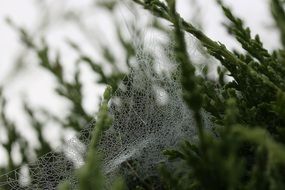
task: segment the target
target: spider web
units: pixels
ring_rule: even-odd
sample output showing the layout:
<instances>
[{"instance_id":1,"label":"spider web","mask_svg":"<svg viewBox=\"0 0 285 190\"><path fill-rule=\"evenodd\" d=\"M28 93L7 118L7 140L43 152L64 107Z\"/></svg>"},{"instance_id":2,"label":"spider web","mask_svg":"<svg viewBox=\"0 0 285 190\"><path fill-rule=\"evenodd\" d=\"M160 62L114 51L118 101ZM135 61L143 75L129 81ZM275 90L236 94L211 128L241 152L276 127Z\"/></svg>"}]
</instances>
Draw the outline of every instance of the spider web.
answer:
<instances>
[{"instance_id":1,"label":"spider web","mask_svg":"<svg viewBox=\"0 0 285 190\"><path fill-rule=\"evenodd\" d=\"M167 160L162 154L162 151L168 148L177 147L179 143L185 139L195 141L197 134L192 112L187 107L182 97L182 88L179 81L180 77L180 68L173 54L173 49L172 40L167 37L157 37L151 33L150 37L147 36L148 33L144 31L144 35L143 40L139 39L134 44L136 51L136 58L131 65L130 72L121 83L110 101L110 113L113 118L113 123L111 127L103 133L99 146L99 151L103 156L103 171L110 181L118 174L129 176L130 169L135 170L136 175L142 179L146 176L157 175L156 170L157 164ZM91 138L92 131L95 125L95 120L93 120L76 136L54 151L40 157L37 161L0 176L0 186L7 187L12 190L26 189L28 190L41 189L54 190L61 181L66 180L70 182L72 189L76 189L77 185L77 181L73 174L75 170L79 168L83 165L87 151ZM211 128L210 116L206 112L202 112L203 121L207 128Z\"/></svg>"},{"instance_id":2,"label":"spider web","mask_svg":"<svg viewBox=\"0 0 285 190\"><path fill-rule=\"evenodd\" d=\"M62 146L57 148L55 151L47 153L41 157L33 163L28 164L22 167L0 176L0 187L8 187L12 190L20 190L25 189L29 190L36 189L56 189L56 186L63 180L69 180L74 188L76 186L76 182L72 175L75 169L79 168L80 166L84 164L84 158L86 154L86 150L87 146L90 142L91 138L91 132L95 124L95 120L93 120L77 135L68 141Z\"/></svg>"}]
</instances>

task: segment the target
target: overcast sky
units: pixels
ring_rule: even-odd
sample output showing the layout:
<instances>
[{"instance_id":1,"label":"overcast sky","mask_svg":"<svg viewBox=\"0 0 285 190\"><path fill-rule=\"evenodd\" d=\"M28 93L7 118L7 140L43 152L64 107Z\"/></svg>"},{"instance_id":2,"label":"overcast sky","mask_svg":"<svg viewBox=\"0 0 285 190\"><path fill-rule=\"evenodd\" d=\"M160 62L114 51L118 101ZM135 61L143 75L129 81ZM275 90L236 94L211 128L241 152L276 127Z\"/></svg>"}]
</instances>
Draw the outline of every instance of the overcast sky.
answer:
<instances>
[{"instance_id":1,"label":"overcast sky","mask_svg":"<svg viewBox=\"0 0 285 190\"><path fill-rule=\"evenodd\" d=\"M38 17L42 12L44 10L38 10L34 4L35 0L27 0L23 1L17 0L0 0L0 49L1 53L0 60L0 81L8 72L12 67L14 60L13 58L15 53L19 50L19 43L18 38L14 30L5 23L5 18L9 17L18 24L27 28L33 28ZM237 1L229 0L224 1L233 7L235 13L245 19L247 24L252 27L254 33L259 33L264 42L267 47L276 47L277 35L269 28L273 26L270 18L270 14L268 10L268 0L239 0ZM231 39L226 37L224 30L220 27L221 21L224 20L220 9L215 6L215 0L200 0L198 1L202 8L201 13L205 31L210 37L223 42L229 46L233 45ZM191 5L185 7L185 2L190 4L191 0L180 0L180 2L184 2L179 7L183 15L189 15L191 12ZM77 1L73 0L69 0L69 4L81 6L87 5L90 0ZM47 1L52 3L52 0ZM56 1L60 3L60 0Z\"/></svg>"}]
</instances>

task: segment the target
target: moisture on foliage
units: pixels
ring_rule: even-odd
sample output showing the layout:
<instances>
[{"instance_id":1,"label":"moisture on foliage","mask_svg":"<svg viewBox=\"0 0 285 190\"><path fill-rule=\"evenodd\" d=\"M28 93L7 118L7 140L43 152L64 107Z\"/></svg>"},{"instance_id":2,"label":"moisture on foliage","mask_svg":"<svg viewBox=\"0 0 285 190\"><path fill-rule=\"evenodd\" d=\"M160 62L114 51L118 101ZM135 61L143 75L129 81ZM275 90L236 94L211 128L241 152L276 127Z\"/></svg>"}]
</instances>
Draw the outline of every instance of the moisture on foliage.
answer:
<instances>
[{"instance_id":1,"label":"moisture on foliage","mask_svg":"<svg viewBox=\"0 0 285 190\"><path fill-rule=\"evenodd\" d=\"M176 0L132 0L136 3L156 16L153 27L169 37L167 52L162 55L167 56L162 65L171 62L174 69L169 69L165 72L155 72L158 63L153 51L148 52L144 49L124 40L118 29L118 36L127 56L127 64L130 70L126 75L115 66L114 56L106 50L104 55L113 69L114 73L107 75L99 64L79 51L80 57L79 62L89 65L92 70L100 78L98 82L111 85L115 93L111 97L110 86L106 90L93 128L88 133L90 139L83 164L77 169L71 164L73 173L57 187L62 190L76 188L83 190L96 189L124 189L231 190L249 189L268 190L285 190L285 49L285 15L284 2L280 0L270 0L270 6L276 29L280 32L281 48L271 51L266 49L258 35L253 36L242 20L233 14L230 8L221 1L216 0L228 21L225 26L230 35L241 45L244 51L228 50L225 45L211 39L193 24L186 21L176 12ZM18 29L26 46L36 52L43 68L50 72L58 81L57 93L69 100L73 106L66 123L62 123L63 126L70 126L79 131L83 123L90 121L92 117L82 108L81 84L79 80L80 71L76 72L73 83L67 82L62 76L60 59L50 60L48 53L49 49L44 42L41 48L34 44L30 36L22 29ZM188 34L197 39L205 52L205 56L211 56L221 63L217 70L218 80L209 79L207 69L201 74L197 72L198 68L188 49L187 42ZM17 167L12 160L11 151L13 143L20 142L23 156L22 166L27 163L28 159L24 150L26 141L17 133L13 122L9 121L1 110L1 121L8 130L8 141L4 144L9 156L9 164L3 171L13 170ZM37 156L52 149L42 137L41 124L34 116L34 112L27 104L25 108L39 137L42 146L37 152ZM117 2L99 4L111 12L115 9ZM172 28L167 30L156 18L167 21ZM133 56L145 63L131 66ZM5 108L5 98L1 96L1 107ZM9 183L5 183L3 188L9 188ZM156 93L164 97L159 100ZM21 185L16 182L16 190ZM67 162L64 158L62 164ZM230 81L225 78L230 77Z\"/></svg>"}]
</instances>

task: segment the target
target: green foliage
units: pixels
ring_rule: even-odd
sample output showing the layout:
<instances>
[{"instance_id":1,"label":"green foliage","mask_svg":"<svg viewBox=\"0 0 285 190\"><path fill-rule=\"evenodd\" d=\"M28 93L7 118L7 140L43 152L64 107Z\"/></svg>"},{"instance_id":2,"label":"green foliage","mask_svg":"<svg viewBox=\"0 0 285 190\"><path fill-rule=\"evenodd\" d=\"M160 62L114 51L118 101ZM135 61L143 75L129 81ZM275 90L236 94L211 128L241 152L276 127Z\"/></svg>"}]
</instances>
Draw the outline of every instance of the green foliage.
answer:
<instances>
[{"instance_id":1,"label":"green foliage","mask_svg":"<svg viewBox=\"0 0 285 190\"><path fill-rule=\"evenodd\" d=\"M279 0L272 0L271 3L271 11L274 19L279 30L281 39L282 41L282 45L285 46L285 12L283 8L283 4L285 3Z\"/></svg>"},{"instance_id":2,"label":"green foliage","mask_svg":"<svg viewBox=\"0 0 285 190\"><path fill-rule=\"evenodd\" d=\"M272 53L265 49L258 35L254 38L251 37L250 29L244 27L242 20L234 16L231 10L220 1L218 2L230 23L226 26L230 34L232 34L242 46L246 53L232 52L222 44L211 40L199 30L179 16L175 11L175 1L164 2L156 0L148 1L135 1L156 14L174 24L177 46L176 53L182 68L182 82L185 94L185 100L195 112L199 103L192 105L192 101L196 103L201 101L193 101L190 97L197 95L203 98L203 108L212 114L218 126L215 132L216 136L208 134L204 131L199 137L200 145L185 142L179 150L166 151L165 153L171 159L178 159L184 162L185 167L175 169L177 176L172 174L163 167L161 169L162 177L166 189L271 189L285 189L283 169L285 165L284 153L284 122L283 111L284 73L283 50L279 50ZM198 80L199 76L194 76L193 64L189 61L182 32L189 32L198 39L211 55L218 59L233 78L232 82L224 83L223 76L225 72L220 72L220 79L218 83L218 89L213 88L212 82ZM272 8L277 25L283 36L282 21L284 17L284 12L280 1L272 1ZM197 85L201 88L200 93L196 93ZM200 132L203 128L198 125ZM199 123L199 116L195 119Z\"/></svg>"},{"instance_id":3,"label":"green foliage","mask_svg":"<svg viewBox=\"0 0 285 190\"><path fill-rule=\"evenodd\" d=\"M104 177L101 171L100 154L97 150L99 141L100 141L100 137L104 131L108 129L108 128L112 123L112 119L109 114L108 109L108 102L111 98L112 88L108 86L103 96L103 100L100 107L95 126L93 130L91 143L90 143L87 154L86 162L77 172L76 176L78 179L79 184L78 185L78 189L83 190L103 190L106 186ZM124 183L122 179L118 179L114 184L112 190L119 190L124 189ZM70 188L68 182L64 182L59 186L59 190L66 190Z\"/></svg>"},{"instance_id":4,"label":"green foliage","mask_svg":"<svg viewBox=\"0 0 285 190\"><path fill-rule=\"evenodd\" d=\"M175 190L242 190L246 189L271 190L281 190L285 189L285 88L285 12L282 0L271 0L271 10L276 26L280 33L283 49L278 49L271 52L265 48L259 36L252 36L250 28L244 26L242 19L236 17L229 7L219 0L217 2L228 21L225 26L230 35L232 35L243 48L243 52L228 50L224 44L212 40L199 29L192 24L184 20L176 11L176 4L175 0L162 1L158 0L132 0L151 12L156 16L168 21L174 28L173 32L175 44L174 53L181 70L181 77L180 81L183 87L183 97L188 106L193 110L199 134L199 139L198 143L187 141L183 142L179 148L164 151L170 162L178 162L175 168L169 168L163 162L159 167L161 188ZM77 68L73 82L67 82L63 76L63 70L59 56L54 60L50 59L48 46L43 42L40 47L35 44L25 30L19 29L23 43L36 52L42 67L53 75L58 81L57 93L72 103L73 107L65 122L59 121L64 126L71 126L77 131L93 117L83 109L82 100L80 77L80 69ZM107 88L97 115L96 125L93 131L91 144L89 148L85 165L74 175L79 180L79 190L100 189L106 188L106 181L101 171L100 158L97 148L101 133L111 125L112 120L108 114L108 102L111 97L111 88ZM208 54L220 62L217 72L220 77L215 81L207 79L207 69L203 75L197 75L195 65L188 53L185 38L186 33L193 35L201 44ZM108 76L104 71L101 64L79 51L80 58L79 62L89 65L93 72L100 77L98 83L111 85L114 91L125 74L117 68L115 58L107 48L103 47L103 55L114 71ZM11 155L12 145L17 142L22 146L23 164L29 161L24 150L25 140L16 132L14 123L5 116L5 98L1 97L1 121L8 130L8 142L3 145L8 152L9 162L8 171L15 168ZM36 151L38 156L52 149L42 136L42 124L34 115L34 111L26 104L25 109L37 133L42 147ZM202 110L211 114L216 125L212 132L206 131L201 115ZM122 46L127 54L126 65L130 66L129 61L135 50L131 48L130 42L126 42L118 30L118 35ZM124 179L119 178L111 188L119 190L128 188L124 186ZM113 12L116 3L115 2L104 2L99 5L104 7ZM65 182L60 185L59 189L70 189L69 183ZM143 182L141 186L136 189L154 189ZM226 74L231 77L231 81L225 81Z\"/></svg>"}]
</instances>

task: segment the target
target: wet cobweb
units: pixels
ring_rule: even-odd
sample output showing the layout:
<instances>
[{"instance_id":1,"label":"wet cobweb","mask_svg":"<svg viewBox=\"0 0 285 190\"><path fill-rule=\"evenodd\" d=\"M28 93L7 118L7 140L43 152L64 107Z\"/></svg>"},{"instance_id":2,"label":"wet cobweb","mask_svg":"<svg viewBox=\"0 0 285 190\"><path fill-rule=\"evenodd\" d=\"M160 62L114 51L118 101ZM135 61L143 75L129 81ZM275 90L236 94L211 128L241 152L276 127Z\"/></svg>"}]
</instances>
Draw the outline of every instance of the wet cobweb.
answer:
<instances>
[{"instance_id":1,"label":"wet cobweb","mask_svg":"<svg viewBox=\"0 0 285 190\"><path fill-rule=\"evenodd\" d=\"M56 189L57 186L61 181L66 180L70 181L71 185L75 188L77 183L73 175L74 170L82 165L83 165L86 153L86 149L91 139L91 132L95 124L95 121L92 121L76 136L71 139L63 145L56 150L48 153L39 158L38 160L33 163L27 164L22 167L10 172L0 176L0 187L13 190L23 189L27 190L42 189Z\"/></svg>"},{"instance_id":2,"label":"wet cobweb","mask_svg":"<svg viewBox=\"0 0 285 190\"><path fill-rule=\"evenodd\" d=\"M151 46L145 41L136 46L136 57L131 64L130 72L123 80L114 94L109 104L110 114L113 118L113 123L111 127L102 134L102 138L99 145L99 151L102 155L102 163L103 171L110 183L117 175L128 177L133 175L141 180L145 180L146 176L157 176L157 165L162 162L166 161L166 157L162 155L162 151L168 148L176 147L185 139L193 141L197 138L197 134L192 112L189 110L182 97L182 88L180 84L180 70L179 65L173 55L173 50L170 39L157 40L151 39ZM0 176L0 186L6 187L12 190L25 189L44 189L53 190L63 180L69 181L74 190L77 186L77 181L73 174L75 170L83 165L88 147L91 139L90 135L95 125L95 120L90 122L80 133L53 152L48 153L40 158L35 162L24 166L16 170ZM202 111L203 120L206 127L211 128L210 116L206 112Z\"/></svg>"}]
</instances>

